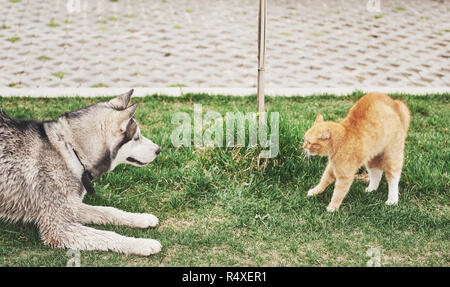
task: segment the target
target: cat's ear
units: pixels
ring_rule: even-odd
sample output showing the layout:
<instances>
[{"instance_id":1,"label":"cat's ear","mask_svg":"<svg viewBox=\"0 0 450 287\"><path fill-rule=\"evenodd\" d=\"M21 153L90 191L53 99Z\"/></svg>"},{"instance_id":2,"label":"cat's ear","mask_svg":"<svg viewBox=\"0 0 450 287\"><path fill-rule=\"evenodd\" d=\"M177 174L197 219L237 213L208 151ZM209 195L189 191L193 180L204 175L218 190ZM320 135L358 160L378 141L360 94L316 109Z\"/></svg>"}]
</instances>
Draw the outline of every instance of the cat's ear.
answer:
<instances>
[{"instance_id":1,"label":"cat's ear","mask_svg":"<svg viewBox=\"0 0 450 287\"><path fill-rule=\"evenodd\" d=\"M331 135L329 130L327 130L323 132L320 137L321 140L327 140L331 138Z\"/></svg>"},{"instance_id":2,"label":"cat's ear","mask_svg":"<svg viewBox=\"0 0 450 287\"><path fill-rule=\"evenodd\" d=\"M315 123L319 123L324 121L324 119L322 115L321 114L317 114L315 121Z\"/></svg>"}]
</instances>

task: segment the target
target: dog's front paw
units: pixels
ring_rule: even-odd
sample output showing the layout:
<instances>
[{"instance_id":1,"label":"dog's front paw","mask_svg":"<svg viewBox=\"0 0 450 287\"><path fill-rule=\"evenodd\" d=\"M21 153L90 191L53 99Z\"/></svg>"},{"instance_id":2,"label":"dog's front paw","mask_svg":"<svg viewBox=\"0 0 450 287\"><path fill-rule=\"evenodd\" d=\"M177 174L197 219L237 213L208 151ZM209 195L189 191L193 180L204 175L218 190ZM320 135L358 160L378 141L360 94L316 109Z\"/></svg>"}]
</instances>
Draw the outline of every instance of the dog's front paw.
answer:
<instances>
[{"instance_id":1,"label":"dog's front paw","mask_svg":"<svg viewBox=\"0 0 450 287\"><path fill-rule=\"evenodd\" d=\"M125 254L131 254L141 256L149 256L160 252L162 248L162 246L160 242L156 240L150 239L137 238L125 243L125 249L123 250Z\"/></svg>"},{"instance_id":2,"label":"dog's front paw","mask_svg":"<svg viewBox=\"0 0 450 287\"><path fill-rule=\"evenodd\" d=\"M151 214L148 214L144 213L142 214L137 214L135 219L133 221L135 227L142 228L151 228L156 227L159 223L159 221L157 217Z\"/></svg>"},{"instance_id":3,"label":"dog's front paw","mask_svg":"<svg viewBox=\"0 0 450 287\"><path fill-rule=\"evenodd\" d=\"M147 256L158 253L161 251L162 247L161 243L159 241L151 239L141 239L142 243L141 246L137 247L138 251L137 255Z\"/></svg>"}]
</instances>

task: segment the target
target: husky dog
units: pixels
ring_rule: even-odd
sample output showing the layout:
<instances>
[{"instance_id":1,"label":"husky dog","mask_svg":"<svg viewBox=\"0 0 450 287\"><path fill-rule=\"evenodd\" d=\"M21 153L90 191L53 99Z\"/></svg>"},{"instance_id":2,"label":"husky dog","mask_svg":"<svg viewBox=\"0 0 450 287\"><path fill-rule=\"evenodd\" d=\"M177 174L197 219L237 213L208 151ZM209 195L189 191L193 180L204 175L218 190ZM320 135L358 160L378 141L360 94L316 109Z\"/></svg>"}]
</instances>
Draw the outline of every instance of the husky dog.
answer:
<instances>
[{"instance_id":1,"label":"husky dog","mask_svg":"<svg viewBox=\"0 0 450 287\"><path fill-rule=\"evenodd\" d=\"M137 108L137 103L128 107L133 90L106 102L98 103L74 112L69 112L62 115L55 121L40 122L11 119L0 108L0 216L12 222L22 221L34 223L39 229L41 238L46 245L57 248L67 248L81 250L109 250L122 253L146 256L157 253L161 250L161 245L157 240L126 237L113 232L94 229L81 224L111 224L142 228L148 228L158 226L158 220L153 214L139 214L122 211L111 207L93 206L82 203L85 194L95 192L90 181L124 163L140 167L152 162L160 152L159 146L141 135L139 127L133 116Z\"/></svg>"}]
</instances>

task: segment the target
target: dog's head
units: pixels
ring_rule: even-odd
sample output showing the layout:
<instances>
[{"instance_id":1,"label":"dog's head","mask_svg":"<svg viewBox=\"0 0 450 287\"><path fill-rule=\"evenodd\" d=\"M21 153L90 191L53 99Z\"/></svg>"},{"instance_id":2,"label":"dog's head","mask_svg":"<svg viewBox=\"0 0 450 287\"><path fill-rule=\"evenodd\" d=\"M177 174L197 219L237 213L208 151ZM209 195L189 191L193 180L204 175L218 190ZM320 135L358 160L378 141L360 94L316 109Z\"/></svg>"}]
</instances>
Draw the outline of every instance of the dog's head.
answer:
<instances>
[{"instance_id":1,"label":"dog's head","mask_svg":"<svg viewBox=\"0 0 450 287\"><path fill-rule=\"evenodd\" d=\"M144 166L153 161L160 152L160 147L142 135L138 124L134 117L138 104L129 105L133 89L128 92L118 96L107 102L98 103L75 112L67 113L63 116L69 125L72 133L71 140L71 144L79 155L80 159L87 169L94 177L98 177L103 173L112 170L118 165L124 163L140 167Z\"/></svg>"},{"instance_id":2,"label":"dog's head","mask_svg":"<svg viewBox=\"0 0 450 287\"><path fill-rule=\"evenodd\" d=\"M120 141L118 142L113 150L114 158L112 162L112 168L122 163L125 163L137 166L144 166L153 161L160 152L160 147L147 138L142 135L138 123L133 117L139 104L137 103L133 104L132 106L128 107L133 91L133 89L127 93L119 96L109 101L108 103L113 109L117 109L120 113L116 114L115 125L116 123L115 130L119 129Z\"/></svg>"}]
</instances>

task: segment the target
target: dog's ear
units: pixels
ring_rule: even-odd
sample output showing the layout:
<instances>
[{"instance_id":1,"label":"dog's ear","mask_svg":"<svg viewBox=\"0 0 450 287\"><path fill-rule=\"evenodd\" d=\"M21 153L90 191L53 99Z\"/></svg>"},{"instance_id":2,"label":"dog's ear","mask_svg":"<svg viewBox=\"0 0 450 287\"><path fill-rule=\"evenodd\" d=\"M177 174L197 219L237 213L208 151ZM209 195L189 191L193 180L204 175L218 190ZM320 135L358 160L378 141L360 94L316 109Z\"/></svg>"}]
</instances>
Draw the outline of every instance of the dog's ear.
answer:
<instances>
[{"instance_id":1,"label":"dog's ear","mask_svg":"<svg viewBox=\"0 0 450 287\"><path fill-rule=\"evenodd\" d=\"M122 110L127 108L128 104L130 103L131 97L134 91L132 88L131 90L126 93L123 94L116 97L109 101L109 102L114 108Z\"/></svg>"},{"instance_id":2,"label":"dog's ear","mask_svg":"<svg viewBox=\"0 0 450 287\"><path fill-rule=\"evenodd\" d=\"M138 103L134 103L134 104L127 108L118 112L120 113L119 120L122 121L126 121L132 118L134 115L137 109L138 105Z\"/></svg>"},{"instance_id":3,"label":"dog's ear","mask_svg":"<svg viewBox=\"0 0 450 287\"><path fill-rule=\"evenodd\" d=\"M137 101L135 104L134 102L134 104L123 111L126 115L128 119L132 118L134 115L137 109L138 105Z\"/></svg>"},{"instance_id":4,"label":"dog's ear","mask_svg":"<svg viewBox=\"0 0 450 287\"><path fill-rule=\"evenodd\" d=\"M138 103L134 103L134 104L124 110L120 111L119 110L120 116L119 120L120 122L120 127L122 131L125 131L130 120L134 115L137 109L138 105Z\"/></svg>"}]
</instances>

